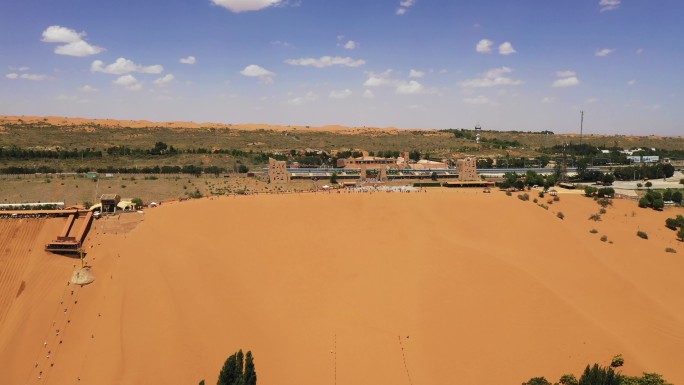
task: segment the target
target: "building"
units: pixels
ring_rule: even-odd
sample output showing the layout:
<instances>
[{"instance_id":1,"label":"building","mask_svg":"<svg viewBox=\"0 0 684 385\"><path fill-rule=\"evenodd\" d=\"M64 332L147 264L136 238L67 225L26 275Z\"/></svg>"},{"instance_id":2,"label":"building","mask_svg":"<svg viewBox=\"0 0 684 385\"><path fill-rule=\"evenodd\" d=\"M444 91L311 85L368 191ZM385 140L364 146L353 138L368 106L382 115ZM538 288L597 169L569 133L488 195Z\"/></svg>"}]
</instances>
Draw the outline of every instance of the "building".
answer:
<instances>
[{"instance_id":1,"label":"building","mask_svg":"<svg viewBox=\"0 0 684 385\"><path fill-rule=\"evenodd\" d=\"M268 172L268 177L269 183L290 183L290 175L287 169L286 161L279 161L269 157Z\"/></svg>"},{"instance_id":2,"label":"building","mask_svg":"<svg viewBox=\"0 0 684 385\"><path fill-rule=\"evenodd\" d=\"M467 157L469 158L459 159L456 161L456 165L458 174L458 181L479 181L480 179L476 168L477 164L476 162L476 158L472 157Z\"/></svg>"},{"instance_id":3,"label":"building","mask_svg":"<svg viewBox=\"0 0 684 385\"><path fill-rule=\"evenodd\" d=\"M369 169L377 169L383 167L397 167L397 160L394 158L387 158L368 156L361 156L363 157L340 159L337 160L337 168L358 168L362 165L365 165Z\"/></svg>"},{"instance_id":4,"label":"building","mask_svg":"<svg viewBox=\"0 0 684 385\"><path fill-rule=\"evenodd\" d=\"M120 196L117 194L102 194L100 199L101 205L101 213L115 213L121 200Z\"/></svg>"}]
</instances>

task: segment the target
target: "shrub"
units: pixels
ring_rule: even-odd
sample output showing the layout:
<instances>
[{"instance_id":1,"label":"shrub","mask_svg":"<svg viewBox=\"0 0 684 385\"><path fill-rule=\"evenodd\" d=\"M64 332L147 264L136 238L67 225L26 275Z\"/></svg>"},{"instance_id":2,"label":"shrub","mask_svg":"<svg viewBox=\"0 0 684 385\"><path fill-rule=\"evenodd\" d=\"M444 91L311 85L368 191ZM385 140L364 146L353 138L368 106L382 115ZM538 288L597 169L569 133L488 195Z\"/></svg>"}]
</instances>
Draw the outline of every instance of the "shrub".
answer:
<instances>
[{"instance_id":1,"label":"shrub","mask_svg":"<svg viewBox=\"0 0 684 385\"><path fill-rule=\"evenodd\" d=\"M637 231L637 236L643 239L648 239L648 237L647 233L646 233L642 231Z\"/></svg>"},{"instance_id":2,"label":"shrub","mask_svg":"<svg viewBox=\"0 0 684 385\"><path fill-rule=\"evenodd\" d=\"M598 230L594 229L593 229L589 231L591 232L590 233L594 234L598 233Z\"/></svg>"},{"instance_id":3,"label":"shrub","mask_svg":"<svg viewBox=\"0 0 684 385\"><path fill-rule=\"evenodd\" d=\"M507 196L511 196L512 195L511 191L507 191L505 193Z\"/></svg>"},{"instance_id":4,"label":"shrub","mask_svg":"<svg viewBox=\"0 0 684 385\"><path fill-rule=\"evenodd\" d=\"M614 368L620 367L624 365L624 359L620 353L612 358L610 366Z\"/></svg>"},{"instance_id":5,"label":"shrub","mask_svg":"<svg viewBox=\"0 0 684 385\"><path fill-rule=\"evenodd\" d=\"M676 218L667 218L665 222L665 226L670 229L676 231L679 224Z\"/></svg>"},{"instance_id":6,"label":"shrub","mask_svg":"<svg viewBox=\"0 0 684 385\"><path fill-rule=\"evenodd\" d=\"M606 214L607 210L604 208L602 208L599 210L599 214Z\"/></svg>"},{"instance_id":7,"label":"shrub","mask_svg":"<svg viewBox=\"0 0 684 385\"><path fill-rule=\"evenodd\" d=\"M638 206L641 208L646 208L650 206L650 202L649 201L646 197L641 197L638 202Z\"/></svg>"},{"instance_id":8,"label":"shrub","mask_svg":"<svg viewBox=\"0 0 684 385\"><path fill-rule=\"evenodd\" d=\"M556 216L560 219L563 220L565 216L564 215L562 212L558 212Z\"/></svg>"},{"instance_id":9,"label":"shrub","mask_svg":"<svg viewBox=\"0 0 684 385\"><path fill-rule=\"evenodd\" d=\"M600 221L601 221L601 216L598 214L592 214L589 218L589 220Z\"/></svg>"},{"instance_id":10,"label":"shrub","mask_svg":"<svg viewBox=\"0 0 684 385\"><path fill-rule=\"evenodd\" d=\"M611 187L606 187L598 189L597 193L600 198L607 197L611 197L615 194L615 190Z\"/></svg>"},{"instance_id":11,"label":"shrub","mask_svg":"<svg viewBox=\"0 0 684 385\"><path fill-rule=\"evenodd\" d=\"M639 188L643 187L643 184L642 183L638 183L636 184L637 188Z\"/></svg>"},{"instance_id":12,"label":"shrub","mask_svg":"<svg viewBox=\"0 0 684 385\"><path fill-rule=\"evenodd\" d=\"M547 210L550 208L546 205L542 204L540 204L540 207L545 208L543 209Z\"/></svg>"},{"instance_id":13,"label":"shrub","mask_svg":"<svg viewBox=\"0 0 684 385\"><path fill-rule=\"evenodd\" d=\"M592 197L598 190L597 188L590 186L586 186L584 190L585 196L588 197Z\"/></svg>"},{"instance_id":14,"label":"shrub","mask_svg":"<svg viewBox=\"0 0 684 385\"><path fill-rule=\"evenodd\" d=\"M518 199L519 199L523 201L529 201L529 194L525 193L518 195Z\"/></svg>"},{"instance_id":15,"label":"shrub","mask_svg":"<svg viewBox=\"0 0 684 385\"><path fill-rule=\"evenodd\" d=\"M538 199L536 198L534 198L533 201L533 203L538 203Z\"/></svg>"},{"instance_id":16,"label":"shrub","mask_svg":"<svg viewBox=\"0 0 684 385\"><path fill-rule=\"evenodd\" d=\"M600 239L602 242L606 242L608 240L607 236L603 235Z\"/></svg>"},{"instance_id":17,"label":"shrub","mask_svg":"<svg viewBox=\"0 0 684 385\"><path fill-rule=\"evenodd\" d=\"M544 198L545 195L543 191L540 191L538 195L540 198Z\"/></svg>"},{"instance_id":18,"label":"shrub","mask_svg":"<svg viewBox=\"0 0 684 385\"><path fill-rule=\"evenodd\" d=\"M652 187L652 182L649 181L645 183L645 187L648 188Z\"/></svg>"},{"instance_id":19,"label":"shrub","mask_svg":"<svg viewBox=\"0 0 684 385\"><path fill-rule=\"evenodd\" d=\"M602 199L598 199L597 202L600 206L604 208L608 206L612 205L612 200L607 198L600 198Z\"/></svg>"},{"instance_id":20,"label":"shrub","mask_svg":"<svg viewBox=\"0 0 684 385\"><path fill-rule=\"evenodd\" d=\"M683 199L683 195L682 192L678 191L674 191L672 194L671 200L676 203L679 204L681 204Z\"/></svg>"},{"instance_id":21,"label":"shrub","mask_svg":"<svg viewBox=\"0 0 684 385\"><path fill-rule=\"evenodd\" d=\"M669 248L669 247L665 249L666 252L671 253L677 253L677 251L675 249L671 248Z\"/></svg>"},{"instance_id":22,"label":"shrub","mask_svg":"<svg viewBox=\"0 0 684 385\"><path fill-rule=\"evenodd\" d=\"M556 195L555 197L554 195L553 201L560 201L560 197Z\"/></svg>"},{"instance_id":23,"label":"shrub","mask_svg":"<svg viewBox=\"0 0 684 385\"><path fill-rule=\"evenodd\" d=\"M682 241L684 241L684 228L680 228L679 232L677 234L678 239Z\"/></svg>"}]
</instances>

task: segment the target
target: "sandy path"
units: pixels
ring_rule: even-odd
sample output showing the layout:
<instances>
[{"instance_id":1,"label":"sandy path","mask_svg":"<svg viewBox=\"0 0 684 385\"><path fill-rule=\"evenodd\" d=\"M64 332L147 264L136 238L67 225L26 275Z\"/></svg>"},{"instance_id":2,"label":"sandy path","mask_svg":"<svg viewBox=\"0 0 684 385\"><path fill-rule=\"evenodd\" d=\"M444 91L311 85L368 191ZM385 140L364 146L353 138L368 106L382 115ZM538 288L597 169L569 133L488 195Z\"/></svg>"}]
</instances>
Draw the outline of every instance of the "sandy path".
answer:
<instances>
[{"instance_id":1,"label":"sandy path","mask_svg":"<svg viewBox=\"0 0 684 385\"><path fill-rule=\"evenodd\" d=\"M174 204L147 211L143 222L136 227L97 221L88 242L96 283L77 290L66 331L47 380L55 384L197 383L202 378L213 384L225 357L240 348L253 351L260 384L389 383L415 384L469 383L473 384L518 383L540 374L554 380L565 372L579 372L587 363L604 362L621 352L627 361L625 372L657 371L676 384L684 381L684 298L684 282L678 276L684 268L684 248L663 225L665 218L676 213L638 210L632 202L616 202L600 223L586 220L598 207L594 201L578 196L563 196L547 210L498 192L486 195L476 190L434 190L427 193L317 194L229 197ZM26 334L9 338L5 327L0 334L0 362L15 354L9 370L0 370L0 383L23 383L33 367L36 347L17 354L7 344L42 343ZM43 291L25 291L24 297L51 303L60 298L59 269L50 273ZM14 306L7 320L33 315L25 327L43 331L49 315ZM637 227L649 233L648 242L635 236ZM678 254L664 253L664 247L676 247ZM606 233L613 245L597 239ZM556 219L555 212L564 211L565 220ZM30 269L28 280L42 273Z\"/></svg>"}]
</instances>

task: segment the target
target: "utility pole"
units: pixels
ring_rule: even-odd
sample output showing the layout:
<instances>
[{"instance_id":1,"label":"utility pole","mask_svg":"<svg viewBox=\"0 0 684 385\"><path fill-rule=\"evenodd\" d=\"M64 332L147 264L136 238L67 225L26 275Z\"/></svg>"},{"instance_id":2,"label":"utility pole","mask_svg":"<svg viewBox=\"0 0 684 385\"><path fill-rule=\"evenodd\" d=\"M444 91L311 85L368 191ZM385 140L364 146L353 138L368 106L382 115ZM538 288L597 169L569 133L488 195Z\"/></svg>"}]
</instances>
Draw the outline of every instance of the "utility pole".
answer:
<instances>
[{"instance_id":1,"label":"utility pole","mask_svg":"<svg viewBox=\"0 0 684 385\"><path fill-rule=\"evenodd\" d=\"M580 135L580 139L579 143L581 147L582 144L582 140L583 128L583 119L584 113L583 111L579 111L581 112L581 122Z\"/></svg>"}]
</instances>

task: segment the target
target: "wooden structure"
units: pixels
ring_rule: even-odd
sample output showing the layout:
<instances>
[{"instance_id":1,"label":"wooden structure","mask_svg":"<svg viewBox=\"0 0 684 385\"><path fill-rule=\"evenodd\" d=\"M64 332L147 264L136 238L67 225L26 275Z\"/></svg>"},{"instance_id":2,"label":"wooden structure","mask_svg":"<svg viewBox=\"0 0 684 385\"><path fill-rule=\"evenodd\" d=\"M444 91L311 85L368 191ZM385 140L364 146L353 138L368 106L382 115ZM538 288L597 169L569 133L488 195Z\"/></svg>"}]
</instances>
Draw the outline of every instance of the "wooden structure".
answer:
<instances>
[{"instance_id":1,"label":"wooden structure","mask_svg":"<svg viewBox=\"0 0 684 385\"><path fill-rule=\"evenodd\" d=\"M78 253L81 248L83 242L91 225L93 217L93 212L89 211L79 211L74 214L70 214L62 230L55 240L45 245L45 250L47 251L59 253ZM79 229L72 235L70 235L74 229L74 225L76 218L85 213L85 218Z\"/></svg>"}]
</instances>

